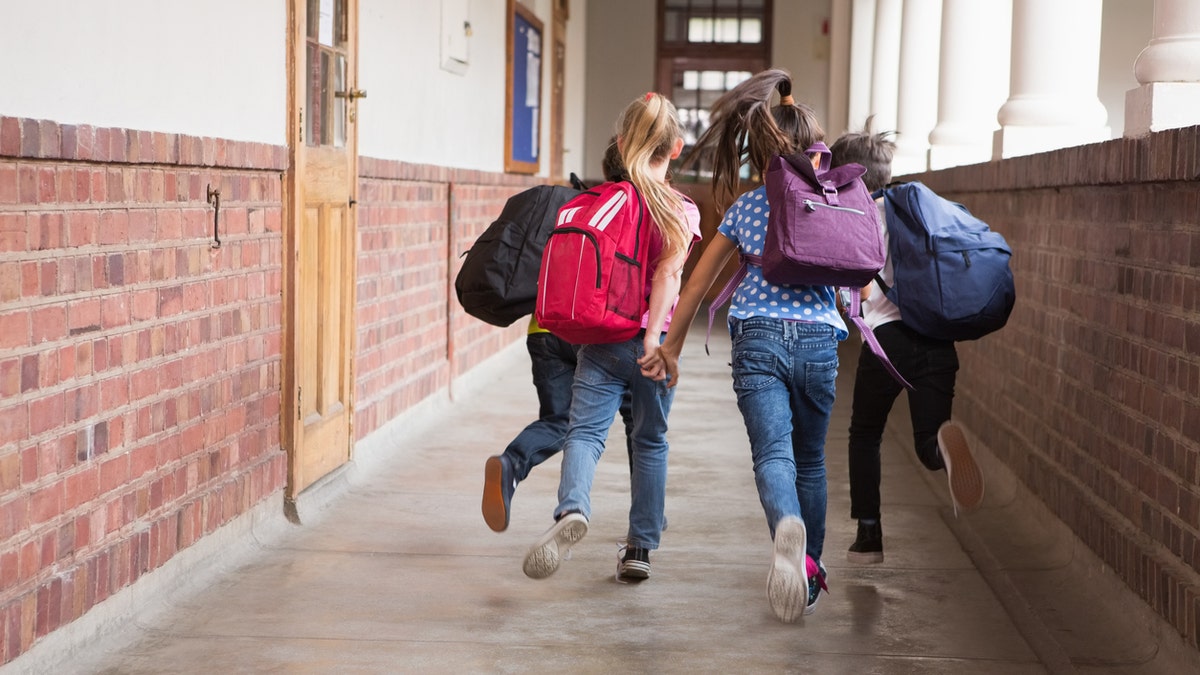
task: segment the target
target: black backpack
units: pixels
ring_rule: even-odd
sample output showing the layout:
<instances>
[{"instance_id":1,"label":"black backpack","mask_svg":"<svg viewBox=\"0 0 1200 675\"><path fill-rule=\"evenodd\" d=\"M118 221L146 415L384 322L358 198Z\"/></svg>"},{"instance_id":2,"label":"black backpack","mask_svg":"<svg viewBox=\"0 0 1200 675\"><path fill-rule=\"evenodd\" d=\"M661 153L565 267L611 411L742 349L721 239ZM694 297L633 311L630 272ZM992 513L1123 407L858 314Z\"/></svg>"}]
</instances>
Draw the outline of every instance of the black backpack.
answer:
<instances>
[{"instance_id":1,"label":"black backpack","mask_svg":"<svg viewBox=\"0 0 1200 675\"><path fill-rule=\"evenodd\" d=\"M464 254L465 258L455 280L455 289L459 302L468 314L490 324L503 327L533 313L537 294L537 283L543 250L556 222L559 208L586 189L578 177L571 173L572 187L553 185L536 186L510 197L499 216Z\"/></svg>"}]
</instances>

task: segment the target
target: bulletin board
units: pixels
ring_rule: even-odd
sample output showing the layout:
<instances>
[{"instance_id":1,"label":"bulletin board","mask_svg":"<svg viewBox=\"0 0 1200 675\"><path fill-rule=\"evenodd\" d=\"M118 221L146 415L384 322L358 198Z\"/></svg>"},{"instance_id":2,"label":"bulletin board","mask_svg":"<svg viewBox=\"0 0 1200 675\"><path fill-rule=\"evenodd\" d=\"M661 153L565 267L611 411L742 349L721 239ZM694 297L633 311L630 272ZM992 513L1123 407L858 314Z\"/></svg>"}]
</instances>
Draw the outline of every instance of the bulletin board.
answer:
<instances>
[{"instance_id":1,"label":"bulletin board","mask_svg":"<svg viewBox=\"0 0 1200 675\"><path fill-rule=\"evenodd\" d=\"M505 137L505 172L535 174L539 170L540 160L541 98L543 25L532 12L515 0L508 0Z\"/></svg>"}]
</instances>

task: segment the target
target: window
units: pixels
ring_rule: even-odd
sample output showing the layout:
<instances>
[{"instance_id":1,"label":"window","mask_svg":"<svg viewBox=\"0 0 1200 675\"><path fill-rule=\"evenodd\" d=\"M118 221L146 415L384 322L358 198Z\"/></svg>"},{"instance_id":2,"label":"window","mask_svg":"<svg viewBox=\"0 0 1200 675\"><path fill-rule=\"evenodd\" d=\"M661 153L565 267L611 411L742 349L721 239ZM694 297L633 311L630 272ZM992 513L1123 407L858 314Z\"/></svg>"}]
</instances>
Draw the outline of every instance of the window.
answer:
<instances>
[{"instance_id":1,"label":"window","mask_svg":"<svg viewBox=\"0 0 1200 675\"><path fill-rule=\"evenodd\" d=\"M304 137L309 146L345 146L347 108L345 94L347 54L347 33L345 0L308 0L306 40L307 104Z\"/></svg>"},{"instance_id":2,"label":"window","mask_svg":"<svg viewBox=\"0 0 1200 675\"><path fill-rule=\"evenodd\" d=\"M668 95L677 108L685 128L685 143L690 146L707 127L710 106L723 94L754 74L766 68L770 62L772 0L659 0L659 29L656 80L656 90Z\"/></svg>"}]
</instances>

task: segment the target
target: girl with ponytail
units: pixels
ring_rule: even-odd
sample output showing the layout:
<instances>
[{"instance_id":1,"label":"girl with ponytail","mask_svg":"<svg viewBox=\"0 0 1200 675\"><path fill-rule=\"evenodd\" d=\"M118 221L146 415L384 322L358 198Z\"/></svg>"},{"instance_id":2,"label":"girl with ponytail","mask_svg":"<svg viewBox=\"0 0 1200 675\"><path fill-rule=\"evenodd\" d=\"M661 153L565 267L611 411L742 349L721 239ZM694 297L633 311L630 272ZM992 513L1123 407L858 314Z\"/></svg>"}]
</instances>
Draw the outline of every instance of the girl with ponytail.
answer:
<instances>
[{"instance_id":1,"label":"girl with ponytail","mask_svg":"<svg viewBox=\"0 0 1200 675\"><path fill-rule=\"evenodd\" d=\"M567 436L564 443L558 505L554 511L555 523L528 552L523 567L526 576L542 579L556 571L566 551L586 534L591 513L590 490L609 429L625 395L629 395L633 423L629 442L631 457L631 504L626 547L618 565L618 578L637 581L650 576L649 552L659 547L663 522L668 446L666 438L667 419L674 395L667 382L642 376L637 359L657 352L664 331L668 330L680 287L684 262L692 244L700 239L700 214L693 203L670 187L667 177L669 162L680 155L684 142L676 108L662 95L651 93L630 103L617 121L617 142L626 175L642 195L651 223L647 289L649 308L642 322L642 334L628 341L614 344L587 344L579 348Z\"/></svg>"},{"instance_id":2,"label":"girl with ponytail","mask_svg":"<svg viewBox=\"0 0 1200 675\"><path fill-rule=\"evenodd\" d=\"M823 447L833 405L838 364L837 343L849 334L835 304L834 288L826 286L781 286L766 281L759 266L751 265L734 293L729 311L734 387L748 433L757 488L773 542L772 564L767 577L767 595L773 611L784 622L794 622L815 609L820 590L825 587L825 569L820 563L824 540L827 490ZM812 109L793 99L790 74L775 68L756 74L716 100L710 113L710 127L702 134L688 160L701 155L712 160L714 196L719 207L728 207L717 233L695 266L680 297L676 317L660 349L639 361L645 375L677 385L679 352L696 312L721 270L735 253L761 256L770 206L764 185L738 196L740 169L748 163L753 176L763 177L773 156L800 153L824 138Z\"/></svg>"}]
</instances>

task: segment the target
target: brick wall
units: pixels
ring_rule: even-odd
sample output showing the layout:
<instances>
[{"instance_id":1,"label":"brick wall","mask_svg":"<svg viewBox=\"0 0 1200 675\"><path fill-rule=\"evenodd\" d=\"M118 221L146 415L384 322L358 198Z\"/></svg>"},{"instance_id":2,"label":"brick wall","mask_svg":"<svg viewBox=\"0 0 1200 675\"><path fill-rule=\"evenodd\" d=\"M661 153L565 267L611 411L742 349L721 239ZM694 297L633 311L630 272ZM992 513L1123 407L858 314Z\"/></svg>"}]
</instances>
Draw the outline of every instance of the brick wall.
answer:
<instances>
[{"instance_id":1,"label":"brick wall","mask_svg":"<svg viewBox=\"0 0 1200 675\"><path fill-rule=\"evenodd\" d=\"M286 166L286 148L208 138L0 117L0 665L28 650L31 644L156 568L174 555L283 487L286 461L279 445L281 198L281 172ZM220 189L220 249L212 248L213 210L206 200L208 186Z\"/></svg>"},{"instance_id":2,"label":"brick wall","mask_svg":"<svg viewBox=\"0 0 1200 675\"><path fill-rule=\"evenodd\" d=\"M499 214L508 197L541 181L531 178L364 158L360 160L359 231L355 438L360 440L423 399L452 387L452 380L523 336L526 327L523 321L501 330L466 315L457 302L452 282L461 264L460 256Z\"/></svg>"},{"instance_id":3,"label":"brick wall","mask_svg":"<svg viewBox=\"0 0 1200 675\"><path fill-rule=\"evenodd\" d=\"M1200 331L1200 126L1186 129L921 175L933 189L964 204L1005 236L1012 247L1018 299L1008 327L977 342L960 344L961 363L954 413L1119 576L1194 647L1200 644Z\"/></svg>"}]
</instances>

